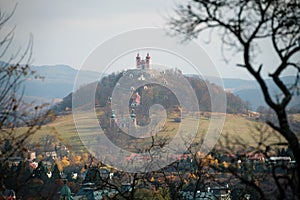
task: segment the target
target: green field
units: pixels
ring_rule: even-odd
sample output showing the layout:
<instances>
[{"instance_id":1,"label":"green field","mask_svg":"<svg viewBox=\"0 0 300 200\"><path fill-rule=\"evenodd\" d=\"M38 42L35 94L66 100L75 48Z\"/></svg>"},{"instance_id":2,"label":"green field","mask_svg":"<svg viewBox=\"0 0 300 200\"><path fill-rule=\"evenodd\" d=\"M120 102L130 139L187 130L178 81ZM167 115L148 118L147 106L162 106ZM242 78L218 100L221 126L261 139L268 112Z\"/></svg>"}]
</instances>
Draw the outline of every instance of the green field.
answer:
<instances>
[{"instance_id":1,"label":"green field","mask_svg":"<svg viewBox=\"0 0 300 200\"><path fill-rule=\"evenodd\" d=\"M248 146L256 146L260 142L267 144L279 142L284 142L283 138L278 136L280 135L275 132L265 124L239 115L226 115L225 122L222 131L222 133L218 139L219 143L215 146L220 148L220 143L230 145L239 143L244 144ZM64 143L72 149L76 151L84 149L81 142L74 124L73 115L69 114L70 115L59 116L52 122L48 124L43 126L36 134L31 137L31 142L39 143L40 139L48 135L55 135L60 141ZM183 119L181 123L176 123L169 119L166 121L165 125L157 135L158 138L166 138L164 137L172 138L175 134L178 129L179 124L184 124L183 131L189 131L190 126L194 125L194 119L190 119L186 118L188 119ZM205 136L210 121L208 117L201 116L199 124L198 135L194 141L198 141ZM89 131L89 126L87 123L85 129L84 135L80 135L82 139L89 138L88 136L92 136L96 134L91 132L92 130ZM293 118L295 119L299 119L298 115ZM96 142L95 140L90 142Z\"/></svg>"}]
</instances>

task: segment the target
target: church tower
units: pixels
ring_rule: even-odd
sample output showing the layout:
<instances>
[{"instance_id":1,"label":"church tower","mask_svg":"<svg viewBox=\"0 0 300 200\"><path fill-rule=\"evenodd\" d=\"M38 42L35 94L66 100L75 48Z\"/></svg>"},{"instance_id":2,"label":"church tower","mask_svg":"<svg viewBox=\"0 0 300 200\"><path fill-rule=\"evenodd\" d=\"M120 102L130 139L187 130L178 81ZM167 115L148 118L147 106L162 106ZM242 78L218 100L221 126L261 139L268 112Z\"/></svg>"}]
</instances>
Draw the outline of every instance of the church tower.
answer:
<instances>
[{"instance_id":1,"label":"church tower","mask_svg":"<svg viewBox=\"0 0 300 200\"><path fill-rule=\"evenodd\" d=\"M136 67L139 69L141 66L141 58L139 54L139 52L136 57Z\"/></svg>"},{"instance_id":2,"label":"church tower","mask_svg":"<svg viewBox=\"0 0 300 200\"><path fill-rule=\"evenodd\" d=\"M145 59L146 60L141 59L140 54L139 56L139 52L136 57L136 68L139 69L150 69L150 61L151 57L150 56L148 52L147 55Z\"/></svg>"},{"instance_id":3,"label":"church tower","mask_svg":"<svg viewBox=\"0 0 300 200\"><path fill-rule=\"evenodd\" d=\"M150 58L149 53L147 53L145 67L146 69L150 69L150 60L151 56Z\"/></svg>"}]
</instances>

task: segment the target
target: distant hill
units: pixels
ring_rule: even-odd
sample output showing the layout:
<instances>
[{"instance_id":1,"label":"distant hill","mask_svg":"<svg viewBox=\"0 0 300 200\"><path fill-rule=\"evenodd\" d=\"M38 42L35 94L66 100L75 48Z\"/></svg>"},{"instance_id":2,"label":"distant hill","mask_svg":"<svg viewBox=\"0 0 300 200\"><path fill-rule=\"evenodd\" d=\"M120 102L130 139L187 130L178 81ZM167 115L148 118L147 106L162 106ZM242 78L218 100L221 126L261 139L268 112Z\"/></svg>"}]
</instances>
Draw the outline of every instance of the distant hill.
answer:
<instances>
[{"instance_id":1,"label":"distant hill","mask_svg":"<svg viewBox=\"0 0 300 200\"><path fill-rule=\"evenodd\" d=\"M141 96L141 104L160 104L165 105L166 108L173 108L179 106L175 96L163 87L153 84L149 84L147 91L144 91L143 88L137 88L136 91L138 91ZM210 98L210 94L207 87L210 86L210 91L215 93L211 95L219 95L223 90L222 88L212 83L208 85L203 80L194 77L186 76L187 80L189 81L195 92L198 99L198 103L200 111L210 111L211 105ZM123 73L113 73L103 78L98 84L95 96L95 102L97 106L105 107L107 101L112 95L114 88L118 82L118 81L123 75ZM227 100L227 113L242 113L246 112L247 104L240 98L229 92L226 92ZM80 88L74 95L77 97L76 102L80 104L76 105L84 107L84 106L89 103L89 99L86 98L88 94L87 92L91 90L91 85L87 85ZM56 112L62 112L72 108L72 94L70 94L64 97L63 101L55 105L53 108ZM149 71L145 71L147 72L143 72L146 78L152 76ZM136 70L131 70L126 73L141 73L140 71ZM167 103L164 102L164 99L168 99ZM173 73L171 71L166 73ZM147 98L147 102L142 102L146 100Z\"/></svg>"},{"instance_id":2,"label":"distant hill","mask_svg":"<svg viewBox=\"0 0 300 200\"><path fill-rule=\"evenodd\" d=\"M79 71L67 65L44 65L42 66L32 66L31 68L39 75L44 77L43 80L31 78L24 82L24 100L28 102L34 101L37 103L47 102L54 103L61 101L65 97L72 92L75 79L78 72ZM249 102L251 110L256 110L260 106L266 106L264 99L259 86L256 81L252 80L248 80L229 78L223 78L224 88L229 91L236 96L240 97L244 102ZM92 71L82 71L83 77L81 85L86 85L100 76L100 74L96 72ZM300 96L294 96L289 106L289 110L295 110L300 103ZM274 84L273 84L271 79L266 79L266 83L270 89L272 95L278 94L278 90ZM287 76L282 78L285 83L289 84L294 82L294 76ZM215 77L205 77L209 82L217 84L217 80ZM195 77L197 76L191 75L185 75L188 77Z\"/></svg>"},{"instance_id":3,"label":"distant hill","mask_svg":"<svg viewBox=\"0 0 300 200\"><path fill-rule=\"evenodd\" d=\"M66 65L56 65L50 66L46 65L44 66L32 66L31 69L37 73L34 73L41 76L45 79L36 79L33 77L29 79L24 82L24 101L36 101L37 103L44 102L48 102L53 103L59 101L73 90L73 86L78 70ZM82 73L84 77L85 77L80 85L84 85L89 83L97 78L101 75L99 73L90 71L83 71Z\"/></svg>"},{"instance_id":4,"label":"distant hill","mask_svg":"<svg viewBox=\"0 0 300 200\"><path fill-rule=\"evenodd\" d=\"M238 96L244 100L244 101L248 101L250 103L251 109L255 111L260 106L262 106L266 107L267 105L264 100L261 90L257 89L242 89L237 91L233 93Z\"/></svg>"},{"instance_id":5,"label":"distant hill","mask_svg":"<svg viewBox=\"0 0 300 200\"><path fill-rule=\"evenodd\" d=\"M264 98L260 88L258 84L255 80L247 80L237 79L227 78L223 78L223 83L226 90L229 91L238 96L244 101L245 101L249 102L252 108L252 110L256 110L259 106L267 106L264 100ZM278 89L271 79L266 79L266 83L268 87L270 92L274 97L279 94L279 90ZM288 106L290 108L295 108L295 106L300 104L300 96L295 95L292 99L292 100ZM288 85L290 85L294 83L295 79L295 77L291 76L285 76L287 77L282 77L283 82ZM215 82L216 78L212 77L207 77L208 80L213 83Z\"/></svg>"}]
</instances>

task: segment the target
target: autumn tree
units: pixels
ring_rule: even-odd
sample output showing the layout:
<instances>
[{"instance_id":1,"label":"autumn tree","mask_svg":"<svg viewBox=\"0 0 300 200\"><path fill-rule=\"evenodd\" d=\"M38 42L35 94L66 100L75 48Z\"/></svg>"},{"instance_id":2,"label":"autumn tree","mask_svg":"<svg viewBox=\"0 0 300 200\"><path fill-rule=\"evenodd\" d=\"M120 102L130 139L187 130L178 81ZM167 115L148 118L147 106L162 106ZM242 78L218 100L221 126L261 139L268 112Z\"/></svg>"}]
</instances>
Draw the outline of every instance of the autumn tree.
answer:
<instances>
[{"instance_id":1,"label":"autumn tree","mask_svg":"<svg viewBox=\"0 0 300 200\"><path fill-rule=\"evenodd\" d=\"M266 103L276 114L277 118L277 122L267 121L268 125L280 133L286 140L294 155L295 159L298 164L297 169L297 175L290 178L289 182L296 196L300 198L300 186L299 182L300 178L300 150L299 141L295 131L291 129L287 113L287 108L294 94L299 94L299 83L300 65L299 61L300 43L300 4L299 0L292 0L288 1L280 0L191 0L187 4L179 5L176 9L176 16L170 19L169 24L171 31L174 35L183 35L185 39L197 38L204 30L218 30L222 43L222 47L228 47L228 50L241 55L242 61L236 66L245 68L255 79L258 83L263 94ZM269 66L258 57L260 41L270 45L268 53L273 53L273 58L278 62L272 66ZM275 96L271 94L272 92L268 87L263 75L263 70L269 70L268 75L281 92ZM282 75L289 70L293 70L295 80L292 84L288 84L282 80ZM286 194L284 186L277 182L277 186L280 193L279 198L285 198Z\"/></svg>"}]
</instances>

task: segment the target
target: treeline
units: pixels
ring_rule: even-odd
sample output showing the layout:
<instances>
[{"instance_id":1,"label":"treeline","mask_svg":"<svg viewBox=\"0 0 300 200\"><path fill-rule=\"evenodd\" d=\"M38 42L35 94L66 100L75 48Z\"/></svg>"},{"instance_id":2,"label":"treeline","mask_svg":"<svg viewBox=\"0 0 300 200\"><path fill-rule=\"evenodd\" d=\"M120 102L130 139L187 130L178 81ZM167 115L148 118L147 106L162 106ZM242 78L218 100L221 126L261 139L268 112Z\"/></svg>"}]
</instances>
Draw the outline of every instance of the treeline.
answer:
<instances>
[{"instance_id":1,"label":"treeline","mask_svg":"<svg viewBox=\"0 0 300 200\"><path fill-rule=\"evenodd\" d=\"M141 102L142 108L146 111L151 105L156 104L161 104L167 110L173 109L180 106L175 94L174 95L170 89L168 89L168 85L159 84L155 84L149 83L144 86L139 88L135 88L132 94L138 92L141 97ZM185 77L189 82L195 93L197 97L200 112L201 111L211 112L211 95L220 95L224 92L222 88L214 84L205 82L205 81L198 78L185 76ZM113 73L101 79L98 84L95 95L95 102L96 106L101 107L105 107L111 96L114 89L118 83L120 79L125 73ZM229 92L226 92L227 102L227 113L233 113L231 114L242 113L246 113L249 105L240 98ZM76 98L77 107L83 107L90 103L89 94L93 93L93 87L94 83L83 86L75 92ZM63 99L63 101L55 105L53 108L56 114L66 112L72 109L72 93L71 93ZM128 106L129 106L132 99L128 99ZM179 88L182 89L187 90L190 88ZM146 76L150 77L150 74L146 74ZM132 70L133 73L136 70Z\"/></svg>"}]
</instances>

